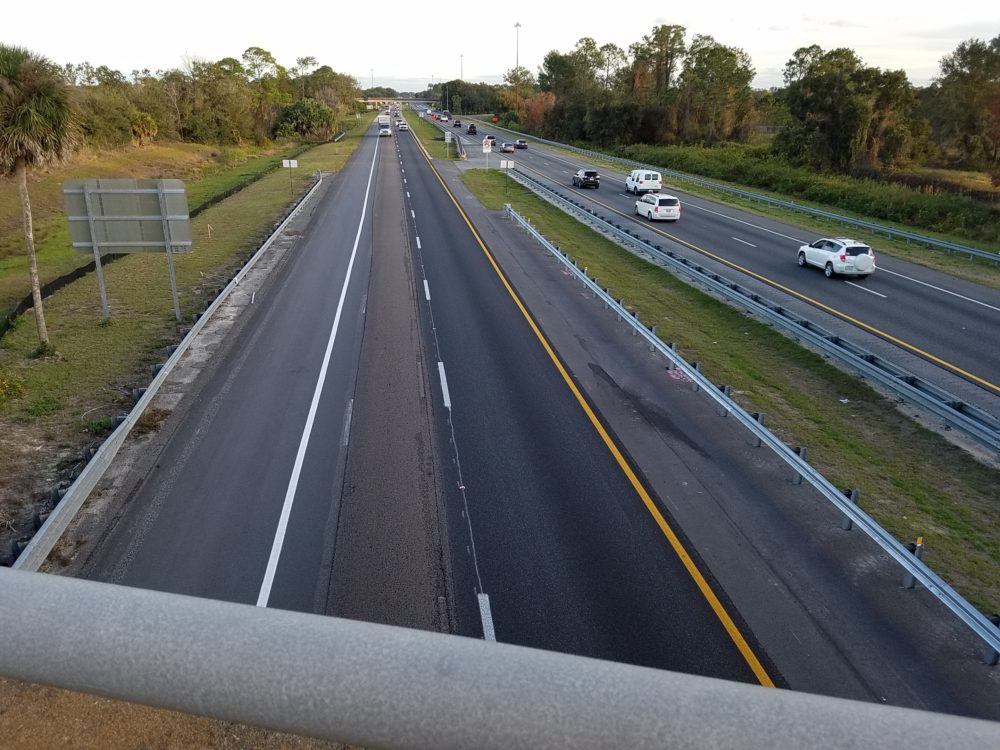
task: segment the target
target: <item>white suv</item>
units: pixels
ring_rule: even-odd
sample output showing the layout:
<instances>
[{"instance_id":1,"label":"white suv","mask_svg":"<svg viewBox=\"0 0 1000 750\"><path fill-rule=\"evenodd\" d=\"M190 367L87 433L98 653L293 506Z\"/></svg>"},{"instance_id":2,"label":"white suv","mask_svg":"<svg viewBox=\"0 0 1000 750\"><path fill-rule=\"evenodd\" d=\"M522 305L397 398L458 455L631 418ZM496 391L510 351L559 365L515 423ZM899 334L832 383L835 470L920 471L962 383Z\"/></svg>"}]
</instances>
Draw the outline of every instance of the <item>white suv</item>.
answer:
<instances>
[{"instance_id":1,"label":"white suv","mask_svg":"<svg viewBox=\"0 0 1000 750\"><path fill-rule=\"evenodd\" d=\"M625 191L635 194L646 192L654 192L659 191L662 187L662 182L660 173L644 169L638 169L632 171L625 180Z\"/></svg>"},{"instance_id":2,"label":"white suv","mask_svg":"<svg viewBox=\"0 0 1000 750\"><path fill-rule=\"evenodd\" d=\"M635 204L635 214L646 217L650 221L656 220L677 221L680 217L681 208L679 199L670 195L658 193L645 194Z\"/></svg>"},{"instance_id":3,"label":"white suv","mask_svg":"<svg viewBox=\"0 0 1000 750\"><path fill-rule=\"evenodd\" d=\"M802 267L810 265L822 268L827 278L839 274L865 278L876 270L875 256L870 246L862 242L846 238L822 238L808 245L800 246L797 255L798 265Z\"/></svg>"}]
</instances>

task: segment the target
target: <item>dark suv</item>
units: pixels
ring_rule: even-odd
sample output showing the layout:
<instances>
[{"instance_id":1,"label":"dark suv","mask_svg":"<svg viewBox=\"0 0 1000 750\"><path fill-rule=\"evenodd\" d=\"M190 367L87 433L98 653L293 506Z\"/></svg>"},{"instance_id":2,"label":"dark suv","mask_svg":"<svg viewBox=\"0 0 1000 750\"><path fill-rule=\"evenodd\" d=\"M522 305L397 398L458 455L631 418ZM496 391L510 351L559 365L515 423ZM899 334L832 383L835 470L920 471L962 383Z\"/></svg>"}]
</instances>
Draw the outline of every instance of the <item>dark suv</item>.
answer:
<instances>
[{"instance_id":1,"label":"dark suv","mask_svg":"<svg viewBox=\"0 0 1000 750\"><path fill-rule=\"evenodd\" d=\"M595 170L581 169L573 175L572 181L573 187L588 187L599 188L600 180L599 173Z\"/></svg>"},{"instance_id":2,"label":"dark suv","mask_svg":"<svg viewBox=\"0 0 1000 750\"><path fill-rule=\"evenodd\" d=\"M469 124L467 131L467 134L472 135L476 135L477 133L477 129L475 124Z\"/></svg>"}]
</instances>

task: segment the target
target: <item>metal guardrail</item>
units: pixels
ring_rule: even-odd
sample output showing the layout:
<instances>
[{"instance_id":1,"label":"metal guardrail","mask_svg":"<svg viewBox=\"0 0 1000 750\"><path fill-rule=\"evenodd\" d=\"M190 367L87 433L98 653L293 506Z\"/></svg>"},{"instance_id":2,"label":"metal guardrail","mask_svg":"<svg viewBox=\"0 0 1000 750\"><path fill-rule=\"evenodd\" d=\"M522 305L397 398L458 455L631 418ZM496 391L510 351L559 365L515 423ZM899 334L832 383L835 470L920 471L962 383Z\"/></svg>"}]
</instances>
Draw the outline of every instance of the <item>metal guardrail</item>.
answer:
<instances>
[{"instance_id":1,"label":"metal guardrail","mask_svg":"<svg viewBox=\"0 0 1000 750\"><path fill-rule=\"evenodd\" d=\"M0 569L0 627L5 645L0 651L0 674L16 679L367 747L404 748L636 748L682 747L742 750L747 747L788 748L819 745L841 748L922 747L974 750L1000 746L1000 723L762 687L460 637L323 616L215 601L62 577Z\"/></svg>"},{"instance_id":2,"label":"metal guardrail","mask_svg":"<svg viewBox=\"0 0 1000 750\"><path fill-rule=\"evenodd\" d=\"M850 367L864 376L882 384L903 399L924 408L941 419L943 423L961 431L1000 456L1000 420L984 410L964 402L946 391L836 334L831 333L809 320L793 314L783 306L671 251L650 243L633 234L515 167L509 172L519 182L558 207L602 232L666 263L674 270L714 291L816 347Z\"/></svg>"},{"instance_id":3,"label":"metal guardrail","mask_svg":"<svg viewBox=\"0 0 1000 750\"><path fill-rule=\"evenodd\" d=\"M756 437L812 486L844 516L863 531L887 554L954 614L994 652L1000 652L1000 629L975 608L918 558L900 543L794 450L783 442L728 395L727 389L710 381L699 369L686 362L671 345L664 342L634 316L617 300L590 278L506 203L503 210L568 269L591 291L648 342L651 348L661 354L722 408L723 413L732 415Z\"/></svg>"},{"instance_id":4,"label":"metal guardrail","mask_svg":"<svg viewBox=\"0 0 1000 750\"><path fill-rule=\"evenodd\" d=\"M863 229L892 238L897 238L952 252L961 252L973 257L978 257L1000 264L1000 251L992 252L919 234L853 218L832 212L814 208L786 200L774 198L709 180L682 172L619 157L550 140L501 127L495 123L488 126L558 148L568 150L591 158L612 162L631 169L640 168L656 171L674 178L688 181L717 191L736 195L742 198L793 210L813 216L825 218Z\"/></svg>"},{"instance_id":5,"label":"metal guardrail","mask_svg":"<svg viewBox=\"0 0 1000 750\"><path fill-rule=\"evenodd\" d=\"M198 318L159 371L124 420L101 445L46 520L12 564L12 568L30 571L38 571L61 536L112 463L131 431L141 418L174 367L179 361L204 326L239 283L319 188L322 183L322 173L316 183L299 201L296 206Z\"/></svg>"}]
</instances>

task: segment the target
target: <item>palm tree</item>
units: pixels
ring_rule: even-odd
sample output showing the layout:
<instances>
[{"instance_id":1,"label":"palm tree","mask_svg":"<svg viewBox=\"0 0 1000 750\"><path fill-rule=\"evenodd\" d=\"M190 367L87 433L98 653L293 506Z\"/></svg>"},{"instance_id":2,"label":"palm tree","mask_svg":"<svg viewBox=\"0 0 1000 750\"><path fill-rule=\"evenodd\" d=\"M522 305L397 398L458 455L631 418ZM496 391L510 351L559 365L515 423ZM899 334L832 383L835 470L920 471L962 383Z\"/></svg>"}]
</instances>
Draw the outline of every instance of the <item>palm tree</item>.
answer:
<instances>
[{"instance_id":1,"label":"palm tree","mask_svg":"<svg viewBox=\"0 0 1000 750\"><path fill-rule=\"evenodd\" d=\"M23 48L0 44L0 176L14 176L20 193L28 263L36 323L41 351L50 347L43 313L34 243L32 217L26 177L29 168L60 160L70 152L76 142L76 130L69 100L69 90L63 79L59 68L52 62Z\"/></svg>"}]
</instances>

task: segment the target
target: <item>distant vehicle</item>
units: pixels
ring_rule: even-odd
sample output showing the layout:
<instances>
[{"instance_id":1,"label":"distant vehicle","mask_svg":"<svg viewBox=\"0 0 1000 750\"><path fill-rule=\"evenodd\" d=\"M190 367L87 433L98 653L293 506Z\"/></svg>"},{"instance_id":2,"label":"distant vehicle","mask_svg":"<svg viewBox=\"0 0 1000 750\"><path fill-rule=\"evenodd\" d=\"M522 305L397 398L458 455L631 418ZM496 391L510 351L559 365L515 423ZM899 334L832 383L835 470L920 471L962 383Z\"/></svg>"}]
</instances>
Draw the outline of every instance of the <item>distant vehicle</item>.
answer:
<instances>
[{"instance_id":1,"label":"distant vehicle","mask_svg":"<svg viewBox=\"0 0 1000 750\"><path fill-rule=\"evenodd\" d=\"M387 136L391 137L392 135L391 129L387 125L379 128L379 137Z\"/></svg>"},{"instance_id":2,"label":"distant vehicle","mask_svg":"<svg viewBox=\"0 0 1000 750\"><path fill-rule=\"evenodd\" d=\"M462 127L462 125L461 121L456 119L453 123L453 127Z\"/></svg>"},{"instance_id":3,"label":"distant vehicle","mask_svg":"<svg viewBox=\"0 0 1000 750\"><path fill-rule=\"evenodd\" d=\"M467 131L467 134L474 135L478 134L477 133L477 129L475 124L469 124Z\"/></svg>"},{"instance_id":4,"label":"distant vehicle","mask_svg":"<svg viewBox=\"0 0 1000 750\"><path fill-rule=\"evenodd\" d=\"M378 127L382 128L384 127L388 128L391 122L389 114L380 114L377 118Z\"/></svg>"},{"instance_id":5,"label":"distant vehicle","mask_svg":"<svg viewBox=\"0 0 1000 750\"><path fill-rule=\"evenodd\" d=\"M654 192L659 191L662 187L661 175L657 172L643 169L632 170L626 179L625 184L626 192L630 192L637 195L644 192Z\"/></svg>"},{"instance_id":6,"label":"distant vehicle","mask_svg":"<svg viewBox=\"0 0 1000 750\"><path fill-rule=\"evenodd\" d=\"M486 135L484 140L487 140L491 142L491 146L495 146L496 144L496 137L493 135Z\"/></svg>"},{"instance_id":7,"label":"distant vehicle","mask_svg":"<svg viewBox=\"0 0 1000 750\"><path fill-rule=\"evenodd\" d=\"M403 121L398 124L398 130L403 131L408 131L408 124L404 121Z\"/></svg>"},{"instance_id":8,"label":"distant vehicle","mask_svg":"<svg viewBox=\"0 0 1000 750\"><path fill-rule=\"evenodd\" d=\"M651 221L657 220L676 221L680 218L681 208L679 199L673 196L657 193L644 194L635 204L635 214L644 216Z\"/></svg>"},{"instance_id":9,"label":"distant vehicle","mask_svg":"<svg viewBox=\"0 0 1000 750\"><path fill-rule=\"evenodd\" d=\"M519 149L528 149L528 142L523 139L517 139L514 143L514 148Z\"/></svg>"},{"instance_id":10,"label":"distant vehicle","mask_svg":"<svg viewBox=\"0 0 1000 750\"><path fill-rule=\"evenodd\" d=\"M587 187L599 188L600 184L600 174L595 170L581 169L574 174L572 180L573 186L582 188Z\"/></svg>"},{"instance_id":11,"label":"distant vehicle","mask_svg":"<svg viewBox=\"0 0 1000 750\"><path fill-rule=\"evenodd\" d=\"M865 278L876 270L875 256L870 246L862 242L847 238L822 238L799 248L797 256L798 265L802 267L810 265L822 268L828 278L837 274Z\"/></svg>"},{"instance_id":12,"label":"distant vehicle","mask_svg":"<svg viewBox=\"0 0 1000 750\"><path fill-rule=\"evenodd\" d=\"M503 153L513 153L515 149L512 143L503 142L499 150Z\"/></svg>"},{"instance_id":13,"label":"distant vehicle","mask_svg":"<svg viewBox=\"0 0 1000 750\"><path fill-rule=\"evenodd\" d=\"M447 110L443 110L439 117L440 121L445 122L449 121L450 117L450 112Z\"/></svg>"}]
</instances>

